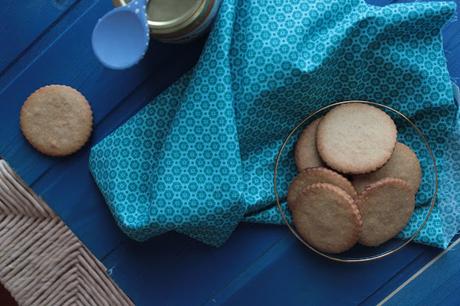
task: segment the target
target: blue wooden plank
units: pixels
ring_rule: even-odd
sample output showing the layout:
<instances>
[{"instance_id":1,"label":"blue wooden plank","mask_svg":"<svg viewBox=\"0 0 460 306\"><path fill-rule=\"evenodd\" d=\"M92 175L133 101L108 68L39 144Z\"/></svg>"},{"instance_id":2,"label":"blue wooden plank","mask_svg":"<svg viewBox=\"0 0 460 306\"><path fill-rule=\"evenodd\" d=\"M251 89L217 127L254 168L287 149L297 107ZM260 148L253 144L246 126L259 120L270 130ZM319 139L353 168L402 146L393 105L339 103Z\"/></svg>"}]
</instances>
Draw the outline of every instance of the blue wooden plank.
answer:
<instances>
[{"instance_id":1,"label":"blue wooden plank","mask_svg":"<svg viewBox=\"0 0 460 306\"><path fill-rule=\"evenodd\" d=\"M0 7L0 18L2 21L2 26L0 26L0 73L9 65L12 63L50 26L61 18L63 14L75 4L77 0L43 1L29 1L3 0Z\"/></svg>"},{"instance_id":2,"label":"blue wooden plank","mask_svg":"<svg viewBox=\"0 0 460 306\"><path fill-rule=\"evenodd\" d=\"M425 248L424 252L420 253L415 259L402 269L390 279L386 282L381 284L379 288L360 303L363 306L372 306L376 305L390 293L394 290L401 284L409 277L414 274L429 262L437 255L442 252L440 249L432 248Z\"/></svg>"},{"instance_id":3,"label":"blue wooden plank","mask_svg":"<svg viewBox=\"0 0 460 306\"><path fill-rule=\"evenodd\" d=\"M342 305L354 305L364 300L384 283L394 278L408 264L425 252L427 248L419 245L410 245L399 254L375 263L356 265L339 264L320 258L300 245L283 227L244 224L239 226L228 242L219 249L211 248L182 236L172 233L158 237L144 244L128 241L119 246L104 262L113 277L138 305L204 305L297 305L301 301L309 301L311 305L331 305L336 302Z\"/></svg>"},{"instance_id":4,"label":"blue wooden plank","mask_svg":"<svg viewBox=\"0 0 460 306\"><path fill-rule=\"evenodd\" d=\"M57 19L34 39L28 47L18 54L13 63L9 64L0 74L0 91L6 88L19 76L41 56L59 37L65 33L67 29L73 25L77 19L98 2L98 0L78 0ZM45 2L44 0L39 1Z\"/></svg>"},{"instance_id":5,"label":"blue wooden plank","mask_svg":"<svg viewBox=\"0 0 460 306\"><path fill-rule=\"evenodd\" d=\"M70 85L80 90L89 100L93 108L95 124L103 119L126 96L152 73L163 73L173 65L181 69L179 73L187 69L187 61L191 65L196 57L196 51L189 56L183 56L187 51L187 46L167 46L157 43L152 44L151 50L140 64L128 70L122 71L114 71L103 68L93 54L90 43L90 36L94 25L99 17L111 8L110 3L104 2L98 2L75 21L73 25L51 45L47 48L39 58L0 93L0 101L9 101L0 105L0 113L2 113L2 129L0 129L0 154L15 166L16 170L30 185L53 165L65 159L50 158L35 152L23 138L18 128L18 115L20 107L29 94L39 87L49 84L57 83Z\"/></svg>"},{"instance_id":6,"label":"blue wooden plank","mask_svg":"<svg viewBox=\"0 0 460 306\"><path fill-rule=\"evenodd\" d=\"M103 90L95 91L95 95L100 92L109 98L98 104L94 103L91 93L87 93L83 85L92 86L99 83L107 86L107 82L111 82L116 73L109 71L104 75L104 69L97 61L91 52L89 39L92 27L100 15L110 9L110 3L99 2L74 21L73 25L62 34L56 41L49 45L35 61L0 92L0 100L9 102L0 104L0 113L2 113L2 128L0 132L0 136L3 140L0 146L0 154L12 163L21 176L30 184L44 173L49 166L58 161L58 159L49 158L35 152L25 141L18 128L18 115L20 107L29 94L41 86L56 83L70 85L82 91L90 101L97 116L99 108L114 106L118 100L110 100L110 92L115 90L115 94L124 87L116 83L114 88L107 87ZM141 79L144 77L135 72L135 79ZM16 160L21 161L16 164Z\"/></svg>"},{"instance_id":7,"label":"blue wooden plank","mask_svg":"<svg viewBox=\"0 0 460 306\"><path fill-rule=\"evenodd\" d=\"M430 258L435 252L429 248L412 245L396 256L371 265L355 266L337 265L319 258L301 248L283 228L271 226L241 225L223 248L214 249L176 234L171 233L142 244L127 240L116 227L102 199L89 175L87 167L87 147L76 155L66 159L49 159L36 153L24 142L17 125L17 115L23 101L31 91L48 83L65 83L80 89L94 105L97 126L91 142L96 142L123 122L193 64L199 52L202 42L181 46L167 46L157 43L141 65L127 71L116 72L103 69L94 58L89 44L92 28L99 17L112 7L109 1L81 0L40 40L33 43L0 80L0 154L6 154L10 162L47 201L72 229L109 269L117 283L141 306L155 303L163 305L225 304L260 302L267 304L287 301L298 302L302 298L313 297L312 301L331 301L322 297L334 298L339 294L347 296L340 301L347 303L363 301L382 285L396 280L393 286L403 281L410 271L406 266L422 258ZM451 50L458 50L458 30L450 26L452 37L444 40ZM460 65L451 53L449 68L455 77ZM391 287L379 288L384 293L389 291Z\"/></svg>"},{"instance_id":8,"label":"blue wooden plank","mask_svg":"<svg viewBox=\"0 0 460 306\"><path fill-rule=\"evenodd\" d=\"M57 83L70 85L82 91L92 104L97 132L93 138L93 143L108 133L144 105L192 66L196 61L201 49L204 39L188 45L166 45L154 42L150 52L141 64L127 71L113 71L103 68L93 55L90 43L92 29L98 18L112 7L109 1L95 2L88 0L80 2L78 10L81 14L60 28L63 32L51 37L52 41L43 48L23 71L12 77L12 81L0 90L0 100L9 102L0 104L1 124L0 154L8 160L16 170L51 206L98 257L102 258L114 249L125 237L118 229L89 173L87 163L90 144L77 154L70 157L57 159L44 156L32 149L25 141L19 130L18 121L19 110L26 97L35 89L46 84ZM100 129L96 126L106 117L111 118ZM149 81L144 80L152 75Z\"/></svg>"},{"instance_id":9,"label":"blue wooden plank","mask_svg":"<svg viewBox=\"0 0 460 306\"><path fill-rule=\"evenodd\" d=\"M213 248L181 235L173 233L169 233L155 238L145 243L139 243L128 241L120 246L109 256L105 259L104 263L117 283L135 301L136 305L201 305L217 292L221 290L244 270L260 258L262 254L284 239L292 239L289 233L281 227L265 225L261 226L256 225L242 224L222 248Z\"/></svg>"},{"instance_id":10,"label":"blue wooden plank","mask_svg":"<svg viewBox=\"0 0 460 306\"><path fill-rule=\"evenodd\" d=\"M402 251L398 254L376 262L359 264L349 264L335 263L320 257L308 251L296 241L286 241L281 242L250 267L238 278L224 290L210 299L207 305L340 305L358 305L369 295L394 276L404 267L426 249L422 246L412 245Z\"/></svg>"},{"instance_id":11,"label":"blue wooden plank","mask_svg":"<svg viewBox=\"0 0 460 306\"><path fill-rule=\"evenodd\" d=\"M386 305L460 305L460 267L458 264L460 260L460 249L458 244L460 240L458 240L449 251L442 254L431 263L427 269L420 274L415 276L408 284L398 290L395 295L385 302Z\"/></svg>"}]
</instances>

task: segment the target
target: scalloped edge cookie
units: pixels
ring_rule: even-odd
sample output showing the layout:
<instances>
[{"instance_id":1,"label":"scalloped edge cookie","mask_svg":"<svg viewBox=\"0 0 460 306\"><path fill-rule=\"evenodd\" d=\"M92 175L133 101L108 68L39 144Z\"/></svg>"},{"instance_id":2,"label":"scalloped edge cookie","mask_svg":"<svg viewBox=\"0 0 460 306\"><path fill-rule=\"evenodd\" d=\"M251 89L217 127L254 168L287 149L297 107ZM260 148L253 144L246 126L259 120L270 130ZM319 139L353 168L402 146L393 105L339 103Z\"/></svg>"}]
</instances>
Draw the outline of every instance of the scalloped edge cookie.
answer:
<instances>
[{"instance_id":1,"label":"scalloped edge cookie","mask_svg":"<svg viewBox=\"0 0 460 306\"><path fill-rule=\"evenodd\" d=\"M415 208L415 194L410 186L406 181L396 178L385 178L369 186L360 194L355 202L359 209L362 217L363 225L361 234L359 241L362 245L371 246L376 246L380 245L394 237L406 226Z\"/></svg>"},{"instance_id":2,"label":"scalloped edge cookie","mask_svg":"<svg viewBox=\"0 0 460 306\"><path fill-rule=\"evenodd\" d=\"M20 113L20 126L23 134L29 143L37 150L45 155L54 156L65 156L74 153L83 147L88 140L92 132L93 119L91 107L85 97L78 91L71 87L63 85L49 85L40 88L29 96L22 107Z\"/></svg>"},{"instance_id":3,"label":"scalloped edge cookie","mask_svg":"<svg viewBox=\"0 0 460 306\"><path fill-rule=\"evenodd\" d=\"M341 253L353 247L359 239L362 225L360 213L352 198L344 191L340 188L330 184L324 183L317 183L304 188L301 195L297 200L297 204L291 209L293 220L297 233L311 245L322 252L331 253Z\"/></svg>"},{"instance_id":4,"label":"scalloped edge cookie","mask_svg":"<svg viewBox=\"0 0 460 306\"><path fill-rule=\"evenodd\" d=\"M391 117L381 110L373 106L358 102L355 103L339 105L331 110L323 117L318 126L317 131L317 147L319 155L326 164L337 171L348 174L361 174L373 171L384 165L390 158L396 145L397 131L396 126Z\"/></svg>"},{"instance_id":5,"label":"scalloped edge cookie","mask_svg":"<svg viewBox=\"0 0 460 306\"><path fill-rule=\"evenodd\" d=\"M422 170L416 154L406 145L398 142L395 147L395 149L389 161L381 168L371 173L353 176L352 183L358 192L362 192L366 187L379 180L388 177L398 178L408 182L415 194L418 191L422 177Z\"/></svg>"},{"instance_id":6,"label":"scalloped edge cookie","mask_svg":"<svg viewBox=\"0 0 460 306\"><path fill-rule=\"evenodd\" d=\"M320 122L321 118L318 118L309 124L302 132L297 141L295 148L295 160L298 172L300 172L306 168L317 167L323 166L324 164L320 157L316 147L316 134L317 128Z\"/></svg>"},{"instance_id":7,"label":"scalloped edge cookie","mask_svg":"<svg viewBox=\"0 0 460 306\"><path fill-rule=\"evenodd\" d=\"M355 189L349 180L343 176L336 172L327 168L321 167L317 167L313 168L308 168L299 173L293 181L289 187L287 199L291 206L295 204L296 200L303 189L308 186L317 183L328 183L338 187L345 191L348 195L352 197L353 199L357 197L357 193Z\"/></svg>"}]
</instances>

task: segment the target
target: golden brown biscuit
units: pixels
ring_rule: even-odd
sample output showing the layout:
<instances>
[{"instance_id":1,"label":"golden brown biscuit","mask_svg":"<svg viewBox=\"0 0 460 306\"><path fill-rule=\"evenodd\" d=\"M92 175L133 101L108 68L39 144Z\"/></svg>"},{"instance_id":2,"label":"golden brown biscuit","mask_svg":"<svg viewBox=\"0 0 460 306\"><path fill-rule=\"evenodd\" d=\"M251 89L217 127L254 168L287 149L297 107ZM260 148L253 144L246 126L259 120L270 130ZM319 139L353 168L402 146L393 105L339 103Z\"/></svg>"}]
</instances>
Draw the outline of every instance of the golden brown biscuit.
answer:
<instances>
[{"instance_id":1,"label":"golden brown biscuit","mask_svg":"<svg viewBox=\"0 0 460 306\"><path fill-rule=\"evenodd\" d=\"M321 167L314 168L308 168L302 171L296 176L290 186L288 191L288 195L287 199L290 205L295 205L296 200L303 189L308 186L317 183L328 183L338 187L345 191L347 194L353 198L356 198L357 194L353 186L348 179L337 173L329 169Z\"/></svg>"},{"instance_id":2,"label":"golden brown biscuit","mask_svg":"<svg viewBox=\"0 0 460 306\"><path fill-rule=\"evenodd\" d=\"M306 168L323 166L324 164L321 159L318 153L316 146L316 135L317 127L321 119L322 118L318 118L308 125L302 132L296 144L295 151L295 160L298 171L300 172Z\"/></svg>"},{"instance_id":3,"label":"golden brown biscuit","mask_svg":"<svg viewBox=\"0 0 460 306\"><path fill-rule=\"evenodd\" d=\"M419 188L422 176L422 170L418 159L415 153L410 148L403 144L398 142L395 147L395 149L389 161L381 168L371 173L353 176L352 182L358 192L362 192L365 188L367 186L381 179L388 177L399 178L409 183L413 191L416 193Z\"/></svg>"},{"instance_id":4,"label":"golden brown biscuit","mask_svg":"<svg viewBox=\"0 0 460 306\"><path fill-rule=\"evenodd\" d=\"M332 168L342 173L357 174L367 173L376 170L385 164L390 158L396 143L397 130L394 122L386 113L375 107L362 103L351 103L337 106L327 113L320 122L317 129L317 148L320 156L325 163Z\"/></svg>"},{"instance_id":5,"label":"golden brown biscuit","mask_svg":"<svg viewBox=\"0 0 460 306\"><path fill-rule=\"evenodd\" d=\"M385 178L367 187L359 196L356 202L362 216L363 224L361 235L359 241L362 244L368 246L377 246L387 241L397 235L407 224L411 216L415 206L415 195L410 185L403 180L395 178Z\"/></svg>"},{"instance_id":6,"label":"golden brown biscuit","mask_svg":"<svg viewBox=\"0 0 460 306\"><path fill-rule=\"evenodd\" d=\"M89 104L83 95L76 90L68 86L58 85L51 85L40 88L36 91L27 99L22 108L20 114L20 124L22 132L31 145L36 149L44 154L52 156L63 156L71 154L77 151L86 143L90 136L92 129L92 112Z\"/></svg>"},{"instance_id":7,"label":"golden brown biscuit","mask_svg":"<svg viewBox=\"0 0 460 306\"><path fill-rule=\"evenodd\" d=\"M340 188L330 184L324 183L318 183L306 187L298 198L294 207L288 206L291 210L294 224L299 235L307 242L320 251L330 253L341 253L353 247L359 239L362 223L359 211L352 198Z\"/></svg>"}]
</instances>

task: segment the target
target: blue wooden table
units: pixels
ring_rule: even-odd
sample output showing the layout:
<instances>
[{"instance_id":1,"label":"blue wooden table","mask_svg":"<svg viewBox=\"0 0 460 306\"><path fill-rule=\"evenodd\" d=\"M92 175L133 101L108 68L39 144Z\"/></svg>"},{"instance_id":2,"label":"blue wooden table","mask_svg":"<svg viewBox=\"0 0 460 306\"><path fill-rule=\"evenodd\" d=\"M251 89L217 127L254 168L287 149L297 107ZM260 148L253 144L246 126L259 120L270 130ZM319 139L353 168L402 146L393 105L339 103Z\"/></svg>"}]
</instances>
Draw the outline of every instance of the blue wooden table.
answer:
<instances>
[{"instance_id":1,"label":"blue wooden table","mask_svg":"<svg viewBox=\"0 0 460 306\"><path fill-rule=\"evenodd\" d=\"M3 0L0 9L1 24L0 29L0 156L6 159L32 188L41 195L107 268L113 278L137 305L306 305L352 305L359 304L372 305L381 300L441 251L433 248L412 244L396 255L374 263L353 265L337 264L318 257L305 249L283 227L242 224L223 247L215 249L174 233L166 234L141 244L128 240L116 226L88 171L88 149L122 123L195 64L206 38L184 45L167 45L155 42L140 65L126 71L113 71L105 69L97 62L90 45L91 32L97 20L111 8L111 0ZM46 157L34 151L24 140L18 127L18 115L20 107L29 94L41 86L54 83L71 85L81 91L92 104L96 128L90 144L74 156L59 159ZM443 30L446 54L452 79L460 85L460 22L453 22ZM383 5L392 1L373 0L369 2Z\"/></svg>"}]
</instances>

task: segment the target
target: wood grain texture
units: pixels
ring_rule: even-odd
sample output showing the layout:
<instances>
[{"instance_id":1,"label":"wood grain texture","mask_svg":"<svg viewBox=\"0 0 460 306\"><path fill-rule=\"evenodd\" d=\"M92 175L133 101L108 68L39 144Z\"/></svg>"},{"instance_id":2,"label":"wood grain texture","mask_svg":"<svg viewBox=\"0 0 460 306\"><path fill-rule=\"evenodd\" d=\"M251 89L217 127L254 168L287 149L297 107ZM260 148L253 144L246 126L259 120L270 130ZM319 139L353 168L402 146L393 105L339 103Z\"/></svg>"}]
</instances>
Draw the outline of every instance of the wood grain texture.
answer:
<instances>
[{"instance_id":1,"label":"wood grain texture","mask_svg":"<svg viewBox=\"0 0 460 306\"><path fill-rule=\"evenodd\" d=\"M0 7L0 16L9 16L8 21L14 19L16 22L2 22L0 29L0 46L9 46L6 48L2 48L0 59L0 72L13 63L21 56L23 52L33 44L38 37L61 18L69 8L77 2L77 0L55 1L27 1L3 0ZM12 40L14 37L14 43Z\"/></svg>"},{"instance_id":2,"label":"wood grain texture","mask_svg":"<svg viewBox=\"0 0 460 306\"><path fill-rule=\"evenodd\" d=\"M111 8L111 0L3 0L0 9L0 69L0 152L29 184L105 266L120 287L139 305L182 305L209 304L245 305L249 303L285 305L307 297L311 303L322 302L374 305L438 252L433 248L411 245L398 256L372 265L347 266L330 264L306 252L280 227L241 225L224 247L213 249L176 234L167 234L142 244L130 241L119 231L92 179L87 166L89 145L71 158L49 159L32 150L23 140L18 127L18 110L27 96L38 87L51 83L67 84L77 88L85 94L95 110L96 124L91 144L96 143L125 121L193 66L205 42L204 38L190 44L175 46L153 42L146 58L137 66L125 71L111 71L103 68L93 56L90 44L91 31L98 19ZM459 22L447 25L444 29L444 44L452 78L460 84L460 68L458 57L460 53ZM371 2L383 5L403 1L373 0Z\"/></svg>"}]
</instances>

